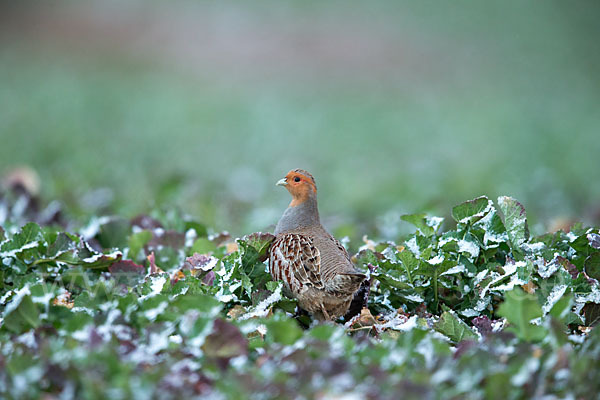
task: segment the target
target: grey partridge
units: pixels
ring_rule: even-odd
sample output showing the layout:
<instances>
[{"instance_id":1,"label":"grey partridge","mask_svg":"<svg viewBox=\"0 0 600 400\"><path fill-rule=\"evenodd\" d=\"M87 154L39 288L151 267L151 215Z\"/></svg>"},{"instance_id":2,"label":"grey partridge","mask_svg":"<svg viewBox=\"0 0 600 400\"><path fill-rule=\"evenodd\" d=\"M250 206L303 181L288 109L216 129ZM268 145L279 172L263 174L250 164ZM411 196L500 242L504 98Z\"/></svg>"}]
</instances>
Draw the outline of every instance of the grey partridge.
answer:
<instances>
[{"instance_id":1,"label":"grey partridge","mask_svg":"<svg viewBox=\"0 0 600 400\"><path fill-rule=\"evenodd\" d=\"M311 174L301 169L296 169L291 171L282 179L276 183L285 187L292 196L292 200L277 225L274 233L276 237L269 251L269 270L274 280L282 281L284 292L287 296L297 299L299 307L307 311L315 318L321 320L333 320L345 314L355 294L366 276L355 269L345 248L321 225L317 203L317 190L315 181Z\"/></svg>"}]
</instances>

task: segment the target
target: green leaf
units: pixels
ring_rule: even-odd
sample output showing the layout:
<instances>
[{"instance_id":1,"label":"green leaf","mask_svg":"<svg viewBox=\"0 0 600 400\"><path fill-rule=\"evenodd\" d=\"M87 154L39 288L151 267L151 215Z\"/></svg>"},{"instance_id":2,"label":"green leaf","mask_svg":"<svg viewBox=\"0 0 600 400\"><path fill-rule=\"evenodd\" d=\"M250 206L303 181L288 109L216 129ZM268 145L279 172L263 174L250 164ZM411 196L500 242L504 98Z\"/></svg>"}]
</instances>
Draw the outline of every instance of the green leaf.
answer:
<instances>
[{"instance_id":1,"label":"green leaf","mask_svg":"<svg viewBox=\"0 0 600 400\"><path fill-rule=\"evenodd\" d=\"M435 330L450 338L453 342L457 343L463 340L470 339L477 339L477 335L471 330L469 326L452 312L444 311L437 322L432 326Z\"/></svg>"},{"instance_id":2,"label":"green leaf","mask_svg":"<svg viewBox=\"0 0 600 400\"><path fill-rule=\"evenodd\" d=\"M37 242L43 241L42 229L36 223L30 222L23 226L20 231L13 236L14 237L1 245L0 252L18 254L29 249L36 248L42 244Z\"/></svg>"},{"instance_id":3,"label":"green leaf","mask_svg":"<svg viewBox=\"0 0 600 400\"><path fill-rule=\"evenodd\" d=\"M493 209L492 203L485 195L472 200L464 202L452 208L452 216L459 224L473 224L482 218Z\"/></svg>"},{"instance_id":4,"label":"green leaf","mask_svg":"<svg viewBox=\"0 0 600 400\"><path fill-rule=\"evenodd\" d=\"M600 281L600 252L595 252L586 258L584 264L584 271L589 277Z\"/></svg>"},{"instance_id":5,"label":"green leaf","mask_svg":"<svg viewBox=\"0 0 600 400\"><path fill-rule=\"evenodd\" d=\"M76 244L69 235L63 232L60 232L50 246L48 246L47 253L47 258L55 258L66 252L76 249Z\"/></svg>"},{"instance_id":6,"label":"green leaf","mask_svg":"<svg viewBox=\"0 0 600 400\"><path fill-rule=\"evenodd\" d=\"M505 196L500 196L498 200L499 207L504 216L504 224L506 228L510 244L513 251L520 251L520 247L529 239L529 233L525 209L523 205L513 198Z\"/></svg>"},{"instance_id":7,"label":"green leaf","mask_svg":"<svg viewBox=\"0 0 600 400\"><path fill-rule=\"evenodd\" d=\"M510 325L507 330L516 334L519 339L526 341L539 341L543 339L547 333L546 329L541 326L532 324L531 320L542 317L543 313L541 307L537 301L535 296L525 293L521 288L516 288L505 294L505 300L500 306L498 310L498 315L506 318Z\"/></svg>"},{"instance_id":8,"label":"green leaf","mask_svg":"<svg viewBox=\"0 0 600 400\"><path fill-rule=\"evenodd\" d=\"M244 238L248 244L253 247L256 251L258 256L258 260L262 262L268 258L268 251L272 242L275 240L275 236L269 233L258 232L249 235Z\"/></svg>"},{"instance_id":9,"label":"green leaf","mask_svg":"<svg viewBox=\"0 0 600 400\"><path fill-rule=\"evenodd\" d=\"M106 249L111 248L124 248L127 244L127 239L131 233L131 225L129 221L123 218L117 217L112 217L105 223L100 226L100 230L96 237L101 246Z\"/></svg>"},{"instance_id":10,"label":"green leaf","mask_svg":"<svg viewBox=\"0 0 600 400\"><path fill-rule=\"evenodd\" d=\"M191 248L192 253L205 254L207 254L215 251L216 247L214 243L207 238L205 237L201 237L197 239L196 239Z\"/></svg>"},{"instance_id":11,"label":"green leaf","mask_svg":"<svg viewBox=\"0 0 600 400\"><path fill-rule=\"evenodd\" d=\"M206 226L196 221L188 219L184 219L185 226L185 230L186 232L190 229L191 229L195 230L198 237L206 237L208 234Z\"/></svg>"},{"instance_id":12,"label":"green leaf","mask_svg":"<svg viewBox=\"0 0 600 400\"><path fill-rule=\"evenodd\" d=\"M132 234L129 237L128 244L129 250L128 254L129 258L135 259L138 255L140 251L152 238L152 233L147 230L143 230Z\"/></svg>"},{"instance_id":13,"label":"green leaf","mask_svg":"<svg viewBox=\"0 0 600 400\"><path fill-rule=\"evenodd\" d=\"M423 213L418 214L410 214L401 216L401 219L414 225L422 234L426 236L430 236L434 234L439 228L442 222L443 222L443 218L435 217L430 217Z\"/></svg>"},{"instance_id":14,"label":"green leaf","mask_svg":"<svg viewBox=\"0 0 600 400\"><path fill-rule=\"evenodd\" d=\"M560 321L564 321L570 312L573 304L573 293L567 293L560 298L552 307L549 312L550 315Z\"/></svg>"},{"instance_id":15,"label":"green leaf","mask_svg":"<svg viewBox=\"0 0 600 400\"><path fill-rule=\"evenodd\" d=\"M268 319L264 322L268 329L267 336L271 341L285 345L293 345L302 335L302 331L294 319L283 319L283 315L282 317Z\"/></svg>"},{"instance_id":16,"label":"green leaf","mask_svg":"<svg viewBox=\"0 0 600 400\"><path fill-rule=\"evenodd\" d=\"M39 316L39 310L33 302L27 288L25 288L27 294L21 295L18 294L14 295L12 301L7 305L3 314L3 318L4 318L2 327L5 327L12 332L19 333L26 331L32 328L36 328L40 325Z\"/></svg>"},{"instance_id":17,"label":"green leaf","mask_svg":"<svg viewBox=\"0 0 600 400\"><path fill-rule=\"evenodd\" d=\"M508 237L505 226L500 217L495 209L487 215L477 223L482 226L484 230L484 234L483 241L484 245L488 248L497 247L498 243L503 243L508 241Z\"/></svg>"}]
</instances>

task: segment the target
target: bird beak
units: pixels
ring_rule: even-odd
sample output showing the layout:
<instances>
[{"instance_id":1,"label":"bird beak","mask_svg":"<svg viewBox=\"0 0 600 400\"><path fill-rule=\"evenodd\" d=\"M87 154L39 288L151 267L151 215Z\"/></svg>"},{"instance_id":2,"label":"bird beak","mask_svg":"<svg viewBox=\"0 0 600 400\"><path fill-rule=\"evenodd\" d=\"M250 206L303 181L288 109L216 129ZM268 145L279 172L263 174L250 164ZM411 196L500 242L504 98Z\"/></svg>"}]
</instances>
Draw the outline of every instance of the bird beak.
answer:
<instances>
[{"instance_id":1,"label":"bird beak","mask_svg":"<svg viewBox=\"0 0 600 400\"><path fill-rule=\"evenodd\" d=\"M276 186L286 186L288 183L286 178L282 178L284 179L280 179L276 184Z\"/></svg>"}]
</instances>

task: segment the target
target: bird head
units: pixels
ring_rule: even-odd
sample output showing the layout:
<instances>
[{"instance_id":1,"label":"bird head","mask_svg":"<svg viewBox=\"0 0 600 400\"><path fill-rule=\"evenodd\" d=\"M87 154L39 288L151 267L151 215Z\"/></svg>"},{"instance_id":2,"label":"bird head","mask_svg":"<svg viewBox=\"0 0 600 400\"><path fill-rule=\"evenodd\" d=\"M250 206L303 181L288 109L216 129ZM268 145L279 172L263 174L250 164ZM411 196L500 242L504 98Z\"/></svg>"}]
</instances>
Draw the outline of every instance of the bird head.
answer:
<instances>
[{"instance_id":1,"label":"bird head","mask_svg":"<svg viewBox=\"0 0 600 400\"><path fill-rule=\"evenodd\" d=\"M316 199L317 190L315 181L312 175L306 171L301 169L293 169L285 177L277 182L276 185L283 186L289 191L293 199L289 207L294 207L303 203L310 198Z\"/></svg>"}]
</instances>

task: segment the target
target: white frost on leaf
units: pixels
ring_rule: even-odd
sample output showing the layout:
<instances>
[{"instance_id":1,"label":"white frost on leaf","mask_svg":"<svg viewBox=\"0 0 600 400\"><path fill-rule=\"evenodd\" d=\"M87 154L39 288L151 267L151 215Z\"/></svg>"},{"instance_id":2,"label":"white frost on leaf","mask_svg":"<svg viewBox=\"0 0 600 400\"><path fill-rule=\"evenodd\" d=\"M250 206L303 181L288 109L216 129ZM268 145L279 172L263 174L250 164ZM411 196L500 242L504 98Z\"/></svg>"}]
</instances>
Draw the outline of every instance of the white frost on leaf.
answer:
<instances>
[{"instance_id":1,"label":"white frost on leaf","mask_svg":"<svg viewBox=\"0 0 600 400\"><path fill-rule=\"evenodd\" d=\"M581 303L583 308L584 303L589 303L589 302L593 303L600 304L600 290L595 284L593 287L592 285L592 290L590 293L582 294L576 294L575 297L575 302L577 303Z\"/></svg>"},{"instance_id":2,"label":"white frost on leaf","mask_svg":"<svg viewBox=\"0 0 600 400\"><path fill-rule=\"evenodd\" d=\"M470 260L476 259L475 258L479 255L479 251L480 251L479 247L476 243L462 239L458 241L458 251L462 253L466 252L470 254L471 255Z\"/></svg>"},{"instance_id":3,"label":"white frost on leaf","mask_svg":"<svg viewBox=\"0 0 600 400\"><path fill-rule=\"evenodd\" d=\"M408 249L418 258L420 257L421 253L416 241L416 236L413 236L411 239L405 242Z\"/></svg>"},{"instance_id":4,"label":"white frost on leaf","mask_svg":"<svg viewBox=\"0 0 600 400\"><path fill-rule=\"evenodd\" d=\"M501 291L505 291L512 290L515 286L527 284L527 282L523 280L518 278L518 274L516 274L519 267L526 267L526 261L520 261L513 264L507 264L503 267L505 272L504 274L497 277L490 282L488 284L481 293L480 296L482 299L490 289ZM495 285L502 280L507 277L511 277L508 283L496 286Z\"/></svg>"},{"instance_id":5,"label":"white frost on leaf","mask_svg":"<svg viewBox=\"0 0 600 400\"><path fill-rule=\"evenodd\" d=\"M17 337L17 342L21 343L30 348L35 348L36 346L36 341L33 328L27 332L25 333L24 333Z\"/></svg>"},{"instance_id":6,"label":"white frost on leaf","mask_svg":"<svg viewBox=\"0 0 600 400\"><path fill-rule=\"evenodd\" d=\"M440 217L430 216L426 216L425 218L427 226L431 227L434 231L437 231L444 219L445 218Z\"/></svg>"},{"instance_id":7,"label":"white frost on leaf","mask_svg":"<svg viewBox=\"0 0 600 400\"><path fill-rule=\"evenodd\" d=\"M17 249L12 250L3 252L0 253L0 257L13 257L22 252L28 249L36 248L39 244L38 241L34 241L28 243Z\"/></svg>"},{"instance_id":8,"label":"white frost on leaf","mask_svg":"<svg viewBox=\"0 0 600 400\"><path fill-rule=\"evenodd\" d=\"M273 293L254 307L248 312L240 317L239 320L246 320L255 317L264 317L268 315L270 307L275 303L282 299L282 286L280 283Z\"/></svg>"},{"instance_id":9,"label":"white frost on leaf","mask_svg":"<svg viewBox=\"0 0 600 400\"><path fill-rule=\"evenodd\" d=\"M144 315L148 320L153 321L162 313L167 309L168 303L167 301L162 301L157 307L144 311Z\"/></svg>"},{"instance_id":10,"label":"white frost on leaf","mask_svg":"<svg viewBox=\"0 0 600 400\"><path fill-rule=\"evenodd\" d=\"M538 268L538 273L542 278L547 279L556 272L560 268L560 264L557 259L558 253L554 253L554 258L551 262L546 262L543 258L539 257L534 261L534 265Z\"/></svg>"},{"instance_id":11,"label":"white frost on leaf","mask_svg":"<svg viewBox=\"0 0 600 400\"><path fill-rule=\"evenodd\" d=\"M32 296L31 298L33 302L37 304L48 305L53 298L55 297L53 293L49 292L48 292L41 296Z\"/></svg>"},{"instance_id":12,"label":"white frost on leaf","mask_svg":"<svg viewBox=\"0 0 600 400\"><path fill-rule=\"evenodd\" d=\"M8 290L0 299L0 304L2 304L3 305L6 301L13 293L13 291L12 290Z\"/></svg>"},{"instance_id":13,"label":"white frost on leaf","mask_svg":"<svg viewBox=\"0 0 600 400\"><path fill-rule=\"evenodd\" d=\"M424 302L424 300L420 295L416 294L408 294L410 295L406 295L403 297L410 301L417 302L415 303L420 303Z\"/></svg>"},{"instance_id":14,"label":"white frost on leaf","mask_svg":"<svg viewBox=\"0 0 600 400\"><path fill-rule=\"evenodd\" d=\"M440 274L440 276L447 275L455 274L465 272L466 270L465 266L462 264L455 266Z\"/></svg>"},{"instance_id":15,"label":"white frost on leaf","mask_svg":"<svg viewBox=\"0 0 600 400\"><path fill-rule=\"evenodd\" d=\"M214 269L219 261L219 259L213 256L211 256L209 261L199 268L203 271L209 271Z\"/></svg>"},{"instance_id":16,"label":"white frost on leaf","mask_svg":"<svg viewBox=\"0 0 600 400\"><path fill-rule=\"evenodd\" d=\"M538 253L542 251L546 246L545 244L541 242L536 242L538 243L524 243L522 246L524 250L533 253Z\"/></svg>"},{"instance_id":17,"label":"white frost on leaf","mask_svg":"<svg viewBox=\"0 0 600 400\"><path fill-rule=\"evenodd\" d=\"M590 246L594 248L598 249L600 245L600 235L595 233L589 233L585 236L588 240Z\"/></svg>"},{"instance_id":18,"label":"white frost on leaf","mask_svg":"<svg viewBox=\"0 0 600 400\"><path fill-rule=\"evenodd\" d=\"M415 314L409 318L401 320L397 317L389 321L381 326L379 327L388 327L394 330L406 332L411 330L417 327L417 322L418 318ZM383 326L388 324L390 326Z\"/></svg>"},{"instance_id":19,"label":"white frost on leaf","mask_svg":"<svg viewBox=\"0 0 600 400\"><path fill-rule=\"evenodd\" d=\"M191 228L185 232L185 247L192 247L195 240L197 237L197 233L195 229Z\"/></svg>"},{"instance_id":20,"label":"white frost on leaf","mask_svg":"<svg viewBox=\"0 0 600 400\"><path fill-rule=\"evenodd\" d=\"M92 238L97 235L100 230L101 225L108 223L110 221L110 217L106 216L101 217L96 217L92 218L88 224L80 230L81 237L86 241Z\"/></svg>"},{"instance_id":21,"label":"white frost on leaf","mask_svg":"<svg viewBox=\"0 0 600 400\"><path fill-rule=\"evenodd\" d=\"M487 275L489 271L490 270L486 269L477 274L473 284L476 285L483 281Z\"/></svg>"},{"instance_id":22,"label":"white frost on leaf","mask_svg":"<svg viewBox=\"0 0 600 400\"><path fill-rule=\"evenodd\" d=\"M496 211L489 213L477 223L480 224L484 227L485 232L483 240L484 243L488 248L493 247L497 247L498 244L508 241L508 237L506 231L500 232L495 231L493 227L493 218L497 215ZM492 246L491 243L495 244Z\"/></svg>"},{"instance_id":23,"label":"white frost on leaf","mask_svg":"<svg viewBox=\"0 0 600 400\"><path fill-rule=\"evenodd\" d=\"M430 265L437 265L441 264L444 260L445 259L443 255L438 255L427 261Z\"/></svg>"},{"instance_id":24,"label":"white frost on leaf","mask_svg":"<svg viewBox=\"0 0 600 400\"><path fill-rule=\"evenodd\" d=\"M82 262L87 263L93 263L99 260L103 257L108 257L106 258L113 259L122 256L122 252L118 250L108 254L99 253L86 258L82 260Z\"/></svg>"},{"instance_id":25,"label":"white frost on leaf","mask_svg":"<svg viewBox=\"0 0 600 400\"><path fill-rule=\"evenodd\" d=\"M518 373L517 373L511 377L510 381L515 387L519 387L530 381L531 381L533 375L538 369L540 365L540 362L538 358L531 357L526 360L521 367Z\"/></svg>"},{"instance_id":26,"label":"white frost on leaf","mask_svg":"<svg viewBox=\"0 0 600 400\"><path fill-rule=\"evenodd\" d=\"M473 308L466 309L458 312L460 313L460 314L466 317L472 317L479 316L484 309L488 306L490 302L490 298L489 297L485 298L479 299Z\"/></svg>"},{"instance_id":27,"label":"white frost on leaf","mask_svg":"<svg viewBox=\"0 0 600 400\"><path fill-rule=\"evenodd\" d=\"M493 204L491 200L485 196L481 196L486 199L487 199L488 203L485 208L481 211L477 213L463 218L459 221L457 221L461 224L465 224L474 219L475 218L481 218L483 217L490 212L493 208Z\"/></svg>"},{"instance_id":28,"label":"white frost on leaf","mask_svg":"<svg viewBox=\"0 0 600 400\"><path fill-rule=\"evenodd\" d=\"M13 311L19 306L21 302L24 297L31 294L28 283L25 286L20 289L16 291L10 302L6 306L3 315L5 317Z\"/></svg>"},{"instance_id":29,"label":"white frost on leaf","mask_svg":"<svg viewBox=\"0 0 600 400\"><path fill-rule=\"evenodd\" d=\"M163 287L166 282L166 277L164 276L153 277L155 276L151 277L151 284L152 294L156 294L160 293Z\"/></svg>"}]
</instances>

